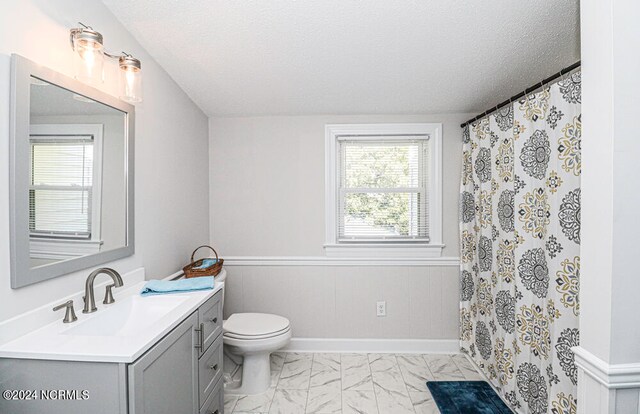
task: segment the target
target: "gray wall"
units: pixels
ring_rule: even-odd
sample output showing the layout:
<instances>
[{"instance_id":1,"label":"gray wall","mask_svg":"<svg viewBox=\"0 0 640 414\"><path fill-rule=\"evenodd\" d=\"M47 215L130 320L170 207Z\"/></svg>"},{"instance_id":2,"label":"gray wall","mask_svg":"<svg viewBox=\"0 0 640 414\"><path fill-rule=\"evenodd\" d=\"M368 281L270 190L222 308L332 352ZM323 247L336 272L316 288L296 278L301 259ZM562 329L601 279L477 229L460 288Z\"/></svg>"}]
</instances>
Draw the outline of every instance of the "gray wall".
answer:
<instances>
[{"instance_id":1,"label":"gray wall","mask_svg":"<svg viewBox=\"0 0 640 414\"><path fill-rule=\"evenodd\" d=\"M248 311L270 312L285 315L292 321L295 337L454 339L458 338L458 237L457 206L460 170L461 136L459 124L472 114L444 114L440 115L356 116L301 116L210 118L210 157L211 243L223 257L232 258L226 267L229 275L225 303L225 313ZM328 123L384 123L389 122L443 122L443 239L446 246L442 255L452 259L448 266L338 266L331 262L324 265L312 261L324 257L324 126ZM382 300L387 302L387 317L379 318L375 316L375 303ZM301 261L295 265L269 265L272 260L292 258ZM252 266L246 259L260 256L263 260Z\"/></svg>"},{"instance_id":2,"label":"gray wall","mask_svg":"<svg viewBox=\"0 0 640 414\"><path fill-rule=\"evenodd\" d=\"M458 284L458 267L416 266L325 266L225 266L228 273L225 297L225 317L235 312L262 312L278 314L290 319L294 337L329 338L454 339L458 338L459 291ZM386 301L387 317L376 317L376 301Z\"/></svg>"},{"instance_id":3,"label":"gray wall","mask_svg":"<svg viewBox=\"0 0 640 414\"><path fill-rule=\"evenodd\" d=\"M136 227L136 252L134 256L107 264L123 273L142 266L146 268L148 278L164 276L178 270L187 262L192 248L208 240L208 191L207 118L165 72L152 59L99 0L69 0L58 2L39 0L25 0L18 2L0 2L0 164L0 232L0 320L7 319L80 290L90 269L15 290L10 289L9 270L9 187L8 154L9 145L10 53L16 53L72 77L72 51L69 45L69 29L77 26L78 21L90 24L104 35L107 48L112 51L127 50L142 61L143 73L144 102L136 106L135 179L136 201L135 221ZM100 89L117 96L117 62L105 62L106 83ZM24 33L24 22L28 22L29 31Z\"/></svg>"}]
</instances>

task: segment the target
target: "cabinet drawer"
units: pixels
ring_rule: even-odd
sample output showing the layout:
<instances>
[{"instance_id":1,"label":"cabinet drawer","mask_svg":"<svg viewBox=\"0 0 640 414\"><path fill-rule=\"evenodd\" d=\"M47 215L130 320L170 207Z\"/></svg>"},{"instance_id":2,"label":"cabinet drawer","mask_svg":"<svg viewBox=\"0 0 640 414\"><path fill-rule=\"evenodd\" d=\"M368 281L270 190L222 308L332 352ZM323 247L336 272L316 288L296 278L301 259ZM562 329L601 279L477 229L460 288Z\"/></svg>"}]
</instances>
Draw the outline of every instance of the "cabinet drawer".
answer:
<instances>
[{"instance_id":1,"label":"cabinet drawer","mask_svg":"<svg viewBox=\"0 0 640 414\"><path fill-rule=\"evenodd\" d=\"M199 360L199 396L201 404L202 405L208 395L211 393L215 386L222 376L223 354L223 345L222 336L219 336L218 338Z\"/></svg>"},{"instance_id":2,"label":"cabinet drawer","mask_svg":"<svg viewBox=\"0 0 640 414\"><path fill-rule=\"evenodd\" d=\"M220 291L198 308L198 314L200 326L203 331L202 338L204 339L200 353L201 357L213 342L222 332L222 291Z\"/></svg>"},{"instance_id":3,"label":"cabinet drawer","mask_svg":"<svg viewBox=\"0 0 640 414\"><path fill-rule=\"evenodd\" d=\"M199 414L224 414L224 403L223 382L222 377L216 384L214 388L212 393L209 395L202 408L200 409Z\"/></svg>"}]
</instances>

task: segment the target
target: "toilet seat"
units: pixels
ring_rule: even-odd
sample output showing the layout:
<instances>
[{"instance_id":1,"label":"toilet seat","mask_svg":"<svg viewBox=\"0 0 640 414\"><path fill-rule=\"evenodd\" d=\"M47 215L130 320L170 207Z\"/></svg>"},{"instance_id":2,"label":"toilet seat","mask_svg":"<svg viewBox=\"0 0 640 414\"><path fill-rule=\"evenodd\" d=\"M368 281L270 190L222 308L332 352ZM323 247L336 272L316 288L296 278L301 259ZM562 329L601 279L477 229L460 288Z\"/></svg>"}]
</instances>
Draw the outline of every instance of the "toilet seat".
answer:
<instances>
[{"instance_id":1,"label":"toilet seat","mask_svg":"<svg viewBox=\"0 0 640 414\"><path fill-rule=\"evenodd\" d=\"M291 329L288 327L279 331L262 335L244 335L236 334L229 332L224 332L224 338L229 338L241 340L251 340L266 339L270 338L284 334Z\"/></svg>"},{"instance_id":2,"label":"toilet seat","mask_svg":"<svg viewBox=\"0 0 640 414\"><path fill-rule=\"evenodd\" d=\"M290 328L290 324L288 319L277 315L261 313L237 313L230 316L228 320L224 321L223 327L224 333L224 337L242 340L252 340L265 339L285 334Z\"/></svg>"}]
</instances>

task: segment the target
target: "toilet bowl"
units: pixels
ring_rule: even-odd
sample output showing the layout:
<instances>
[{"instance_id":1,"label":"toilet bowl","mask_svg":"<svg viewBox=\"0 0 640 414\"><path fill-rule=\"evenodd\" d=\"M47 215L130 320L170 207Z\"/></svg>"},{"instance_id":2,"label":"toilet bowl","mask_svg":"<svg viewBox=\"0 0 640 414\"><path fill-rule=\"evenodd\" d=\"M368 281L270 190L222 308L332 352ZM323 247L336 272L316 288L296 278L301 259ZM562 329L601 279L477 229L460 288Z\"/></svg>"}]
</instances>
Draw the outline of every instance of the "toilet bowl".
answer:
<instances>
[{"instance_id":1,"label":"toilet bowl","mask_svg":"<svg viewBox=\"0 0 640 414\"><path fill-rule=\"evenodd\" d=\"M230 316L228 320L224 322L224 332L223 341L225 349L232 354L242 356L242 378L240 386L227 386L224 391L231 394L258 394L266 391L269 387L271 378L270 357L271 353L287 345L291 337L291 331L288 319L276 315L257 313L238 313Z\"/></svg>"},{"instance_id":2,"label":"toilet bowl","mask_svg":"<svg viewBox=\"0 0 640 414\"><path fill-rule=\"evenodd\" d=\"M227 320L223 320L223 341L225 353L229 353L233 356L238 356L242 358L241 366L242 374L241 383L233 382L225 384L225 394L258 394L264 392L269 388L271 379L270 354L287 345L292 335L289 320L281 316L262 313L237 313L229 316ZM226 271L224 270L214 279L218 282L224 282L226 278ZM223 290L223 307L224 305L224 288Z\"/></svg>"}]
</instances>

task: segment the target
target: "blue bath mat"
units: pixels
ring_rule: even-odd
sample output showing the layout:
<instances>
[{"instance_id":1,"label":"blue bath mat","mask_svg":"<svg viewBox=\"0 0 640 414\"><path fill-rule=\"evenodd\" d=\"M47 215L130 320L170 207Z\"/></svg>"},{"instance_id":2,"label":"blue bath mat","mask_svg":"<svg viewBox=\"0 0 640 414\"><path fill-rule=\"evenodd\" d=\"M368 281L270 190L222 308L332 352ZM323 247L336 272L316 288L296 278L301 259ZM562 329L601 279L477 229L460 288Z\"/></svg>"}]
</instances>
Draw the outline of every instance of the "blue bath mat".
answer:
<instances>
[{"instance_id":1,"label":"blue bath mat","mask_svg":"<svg viewBox=\"0 0 640 414\"><path fill-rule=\"evenodd\" d=\"M441 413L442 414L512 414L512 412L499 397L487 382L483 381L428 381L427 385Z\"/></svg>"}]
</instances>

